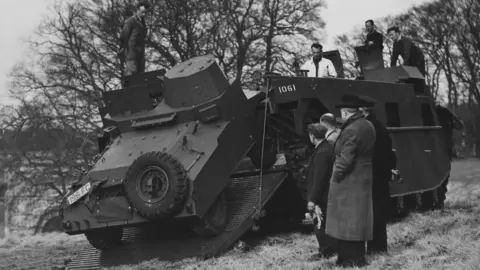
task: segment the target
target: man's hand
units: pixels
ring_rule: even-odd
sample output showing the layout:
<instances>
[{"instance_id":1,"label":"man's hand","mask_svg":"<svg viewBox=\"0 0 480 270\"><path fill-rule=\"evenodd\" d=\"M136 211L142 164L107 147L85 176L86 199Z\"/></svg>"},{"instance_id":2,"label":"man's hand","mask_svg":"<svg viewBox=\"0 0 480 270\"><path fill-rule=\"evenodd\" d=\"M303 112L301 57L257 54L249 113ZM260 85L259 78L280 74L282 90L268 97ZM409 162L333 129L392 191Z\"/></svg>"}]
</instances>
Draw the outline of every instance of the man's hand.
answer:
<instances>
[{"instance_id":1,"label":"man's hand","mask_svg":"<svg viewBox=\"0 0 480 270\"><path fill-rule=\"evenodd\" d=\"M373 41L369 41L368 44L369 45L373 45L375 43Z\"/></svg>"},{"instance_id":2,"label":"man's hand","mask_svg":"<svg viewBox=\"0 0 480 270\"><path fill-rule=\"evenodd\" d=\"M317 205L315 205L315 213L318 221L317 224L317 228L319 229L321 228L322 218L322 212L319 206Z\"/></svg>"},{"instance_id":3,"label":"man's hand","mask_svg":"<svg viewBox=\"0 0 480 270\"><path fill-rule=\"evenodd\" d=\"M312 202L308 202L308 203L307 207L309 211L314 211L315 207L315 204Z\"/></svg>"}]
</instances>

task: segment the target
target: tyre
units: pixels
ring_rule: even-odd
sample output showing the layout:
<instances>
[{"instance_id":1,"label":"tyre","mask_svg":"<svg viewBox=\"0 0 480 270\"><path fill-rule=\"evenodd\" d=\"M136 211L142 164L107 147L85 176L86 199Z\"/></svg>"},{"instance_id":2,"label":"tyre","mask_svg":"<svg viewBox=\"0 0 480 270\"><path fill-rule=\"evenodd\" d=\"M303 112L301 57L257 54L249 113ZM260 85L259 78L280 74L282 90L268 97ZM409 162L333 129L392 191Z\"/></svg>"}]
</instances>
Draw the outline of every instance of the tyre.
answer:
<instances>
[{"instance_id":1,"label":"tyre","mask_svg":"<svg viewBox=\"0 0 480 270\"><path fill-rule=\"evenodd\" d=\"M123 227L116 226L118 227L112 227L97 229L91 231L85 232L85 235L90 244L95 248L101 250L105 250L113 248L119 245L121 241L123 234Z\"/></svg>"},{"instance_id":2,"label":"tyre","mask_svg":"<svg viewBox=\"0 0 480 270\"><path fill-rule=\"evenodd\" d=\"M262 147L261 143L260 145L255 144L249 152L248 154L247 154L255 168L259 169L263 166L263 169L268 169L272 167L275 163L277 159L277 154L275 150L270 148L275 148L273 147L267 147L267 145L272 145L271 141L269 140L265 140L264 147L263 160L263 164L262 163Z\"/></svg>"},{"instance_id":3,"label":"tyre","mask_svg":"<svg viewBox=\"0 0 480 270\"><path fill-rule=\"evenodd\" d=\"M210 237L218 235L223 232L228 221L228 207L226 199L224 192L222 192L216 199L210 208L207 212L202 219L200 219L195 223L192 226L193 231L198 235L204 237Z\"/></svg>"},{"instance_id":4,"label":"tyre","mask_svg":"<svg viewBox=\"0 0 480 270\"><path fill-rule=\"evenodd\" d=\"M60 216L54 216L46 221L46 222L42 228L41 232L44 233L59 232L63 232L62 220Z\"/></svg>"},{"instance_id":5,"label":"tyre","mask_svg":"<svg viewBox=\"0 0 480 270\"><path fill-rule=\"evenodd\" d=\"M176 214L182 210L188 191L187 189L188 181L187 175L181 163L175 157L163 152L152 152L141 155L133 162L126 174L125 189L126 197L132 207L143 217L150 220L172 216Z\"/></svg>"}]
</instances>

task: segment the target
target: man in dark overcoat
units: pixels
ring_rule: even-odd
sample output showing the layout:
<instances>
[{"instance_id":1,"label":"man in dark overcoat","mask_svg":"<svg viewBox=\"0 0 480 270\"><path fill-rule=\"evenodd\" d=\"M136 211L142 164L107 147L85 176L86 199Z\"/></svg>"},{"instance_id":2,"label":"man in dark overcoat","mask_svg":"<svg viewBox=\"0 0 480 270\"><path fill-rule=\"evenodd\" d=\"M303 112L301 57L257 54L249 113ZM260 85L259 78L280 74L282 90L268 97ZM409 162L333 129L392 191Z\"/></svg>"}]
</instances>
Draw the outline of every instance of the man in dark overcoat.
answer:
<instances>
[{"instance_id":1,"label":"man in dark overcoat","mask_svg":"<svg viewBox=\"0 0 480 270\"><path fill-rule=\"evenodd\" d=\"M337 244L335 249L338 254L337 265L342 266L362 266L366 264L365 256L366 252L366 241L373 239L372 178L372 161L376 137L373 125L365 119L363 113L359 110L360 104L358 96L348 94L343 96L341 104L337 105L345 122L341 127L341 131L334 147L336 156L331 180L327 206L328 216L326 224L326 233L336 239Z\"/></svg>"},{"instance_id":2,"label":"man in dark overcoat","mask_svg":"<svg viewBox=\"0 0 480 270\"><path fill-rule=\"evenodd\" d=\"M367 242L367 254L379 253L388 251L387 246L387 223L389 216L389 204L390 198L389 181L391 178L391 170L396 168L396 156L393 150L393 144L387 129L376 117L374 111L374 107L377 102L375 99L365 96L360 96L361 100L363 104L361 109L364 114L366 119L372 123L375 129L376 135L375 149L372 162L373 170L372 201L373 199L373 240Z\"/></svg>"},{"instance_id":3,"label":"man in dark overcoat","mask_svg":"<svg viewBox=\"0 0 480 270\"><path fill-rule=\"evenodd\" d=\"M142 73L145 69L145 39L147 35L147 29L145 21L145 15L149 6L148 2L144 1L139 1L136 6L136 10L135 14L126 20L120 37L121 45L121 49L124 54L126 65L126 70L125 75L130 75L134 73Z\"/></svg>"},{"instance_id":4,"label":"man in dark overcoat","mask_svg":"<svg viewBox=\"0 0 480 270\"><path fill-rule=\"evenodd\" d=\"M378 50L381 51L383 50L383 35L376 30L375 28L374 21L370 19L365 22L365 26L367 33L366 39L365 41L365 45L368 51Z\"/></svg>"},{"instance_id":5,"label":"man in dark overcoat","mask_svg":"<svg viewBox=\"0 0 480 270\"><path fill-rule=\"evenodd\" d=\"M328 200L329 184L333 168L334 153L333 146L325 137L328 130L322 125L318 123L307 125L307 130L311 143L316 146L309 160L305 174L307 185L307 209L311 212L318 208L321 210L320 221L320 228L318 228L317 224L314 224L314 231L319 244L319 248L318 253L313 255L311 259L319 259L323 257L327 258L334 255L333 244L332 239L326 235L325 230L327 215L327 206Z\"/></svg>"}]
</instances>

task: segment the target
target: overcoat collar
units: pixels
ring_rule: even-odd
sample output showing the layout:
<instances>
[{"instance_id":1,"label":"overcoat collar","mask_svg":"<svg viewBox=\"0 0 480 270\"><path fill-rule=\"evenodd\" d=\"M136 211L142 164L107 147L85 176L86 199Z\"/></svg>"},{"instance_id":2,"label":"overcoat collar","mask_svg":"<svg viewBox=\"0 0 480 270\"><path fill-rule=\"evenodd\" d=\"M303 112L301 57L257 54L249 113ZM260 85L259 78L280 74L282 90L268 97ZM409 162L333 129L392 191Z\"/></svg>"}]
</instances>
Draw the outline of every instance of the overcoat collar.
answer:
<instances>
[{"instance_id":1,"label":"overcoat collar","mask_svg":"<svg viewBox=\"0 0 480 270\"><path fill-rule=\"evenodd\" d=\"M340 138L341 134L346 127L352 123L357 120L365 117L362 112L357 112L348 119L341 125L340 130L339 136ZM335 142L334 146L335 148L337 141L338 143L338 138Z\"/></svg>"},{"instance_id":2,"label":"overcoat collar","mask_svg":"<svg viewBox=\"0 0 480 270\"><path fill-rule=\"evenodd\" d=\"M356 120L361 119L359 118L364 118L364 116L362 112L357 112L344 122L340 128L343 131L344 128L349 125Z\"/></svg>"}]
</instances>

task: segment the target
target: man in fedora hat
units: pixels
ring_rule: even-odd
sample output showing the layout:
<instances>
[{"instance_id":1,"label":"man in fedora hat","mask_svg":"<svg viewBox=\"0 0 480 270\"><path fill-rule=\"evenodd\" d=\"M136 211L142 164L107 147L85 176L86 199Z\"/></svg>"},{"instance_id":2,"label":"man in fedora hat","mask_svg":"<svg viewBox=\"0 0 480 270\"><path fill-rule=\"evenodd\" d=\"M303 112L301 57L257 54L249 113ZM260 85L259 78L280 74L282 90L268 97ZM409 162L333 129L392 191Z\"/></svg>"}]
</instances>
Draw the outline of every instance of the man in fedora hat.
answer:
<instances>
[{"instance_id":1,"label":"man in fedora hat","mask_svg":"<svg viewBox=\"0 0 480 270\"><path fill-rule=\"evenodd\" d=\"M391 170L396 168L396 156L392 149L393 147L391 138L386 127L376 117L374 110L377 101L371 97L365 96L359 96L362 104L361 110L364 114L366 119L371 122L375 129L376 135L375 149L372 162L373 170L372 201L373 199L373 240L367 242L367 254L387 252L387 230L386 226L389 212L388 209L390 199L389 182L391 175Z\"/></svg>"},{"instance_id":2,"label":"man in fedora hat","mask_svg":"<svg viewBox=\"0 0 480 270\"><path fill-rule=\"evenodd\" d=\"M373 125L365 119L359 108L361 104L358 96L348 94L343 96L341 104L337 105L345 122L341 127L341 131L334 146L336 156L330 186L327 209L328 213L326 228L326 233L336 239L337 245L336 250L338 254L337 265L342 266L362 266L367 264L365 258L366 252L365 245L367 240L372 240L373 236L372 182L372 163L375 141L375 131Z\"/></svg>"}]
</instances>

